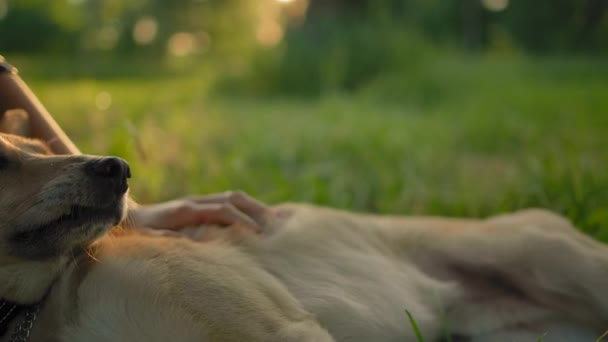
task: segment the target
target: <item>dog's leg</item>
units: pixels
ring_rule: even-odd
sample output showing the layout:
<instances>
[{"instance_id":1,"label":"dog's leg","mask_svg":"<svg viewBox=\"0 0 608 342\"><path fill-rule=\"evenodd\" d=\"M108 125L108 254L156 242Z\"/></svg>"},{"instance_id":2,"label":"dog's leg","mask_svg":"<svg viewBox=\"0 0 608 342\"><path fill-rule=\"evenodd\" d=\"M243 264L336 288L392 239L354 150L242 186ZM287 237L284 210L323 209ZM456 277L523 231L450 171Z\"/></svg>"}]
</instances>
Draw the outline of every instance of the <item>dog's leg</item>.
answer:
<instances>
[{"instance_id":1,"label":"dog's leg","mask_svg":"<svg viewBox=\"0 0 608 342\"><path fill-rule=\"evenodd\" d=\"M416 255L435 260L430 264L444 267L472 296L464 299L455 315L460 326L471 324L470 332L483 326L482 322L494 319L486 325L488 331L505 332L509 329L511 337L537 326L554 327L562 325L558 322L579 324L578 327L589 327L593 333L600 334L608 328L608 247L586 236L577 230L565 219L546 211L532 210L494 218L476 223L466 223L442 230L442 225L424 226L410 230L410 244ZM482 298L478 294L486 292L486 296Z\"/></svg>"}]
</instances>

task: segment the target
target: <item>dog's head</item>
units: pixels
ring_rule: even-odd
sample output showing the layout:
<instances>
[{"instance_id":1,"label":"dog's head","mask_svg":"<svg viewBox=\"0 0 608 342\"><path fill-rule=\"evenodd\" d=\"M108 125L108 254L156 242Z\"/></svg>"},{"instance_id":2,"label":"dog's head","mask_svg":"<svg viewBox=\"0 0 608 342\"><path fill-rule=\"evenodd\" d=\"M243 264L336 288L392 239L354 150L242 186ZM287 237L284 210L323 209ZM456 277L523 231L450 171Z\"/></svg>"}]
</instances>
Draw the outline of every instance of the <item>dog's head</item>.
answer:
<instances>
[{"instance_id":1,"label":"dog's head","mask_svg":"<svg viewBox=\"0 0 608 342\"><path fill-rule=\"evenodd\" d=\"M71 255L84 249L93 241L122 220L126 211L127 180L130 176L128 164L117 157L63 156L51 155L45 146L37 141L0 133L0 297L23 302L31 301L42 294L61 270Z\"/></svg>"}]
</instances>

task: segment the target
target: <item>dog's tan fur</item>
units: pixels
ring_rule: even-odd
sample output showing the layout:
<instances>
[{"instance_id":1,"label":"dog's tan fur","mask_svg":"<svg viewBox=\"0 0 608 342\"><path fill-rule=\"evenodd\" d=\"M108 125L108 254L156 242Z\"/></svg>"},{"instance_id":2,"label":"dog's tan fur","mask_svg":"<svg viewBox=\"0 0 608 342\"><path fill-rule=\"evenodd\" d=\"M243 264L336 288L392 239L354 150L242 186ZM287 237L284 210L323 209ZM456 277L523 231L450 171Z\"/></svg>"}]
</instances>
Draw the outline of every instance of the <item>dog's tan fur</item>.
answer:
<instances>
[{"instance_id":1,"label":"dog's tan fur","mask_svg":"<svg viewBox=\"0 0 608 342\"><path fill-rule=\"evenodd\" d=\"M472 341L533 341L546 332L549 341L590 341L608 328L608 248L575 230L567 220L545 210L531 210L480 220L417 217L413 218L363 215L299 204L272 207L261 236L231 227L214 231L214 238L203 243L181 238L144 236L128 230L96 238L112 224L94 224L83 232L63 231L59 253L33 258L17 253L6 239L25 222L36 223L53 219L69 200L88 201L87 185L77 167L90 156L48 156L37 142L0 134L0 153L18 165L0 172L0 297L23 303L36 302L49 290L31 341L413 341L415 337L404 311L410 310L428 341L440 340L447 328L454 336L466 336ZM88 253L74 253L75 246ZM58 191L70 196L58 199Z\"/></svg>"}]
</instances>

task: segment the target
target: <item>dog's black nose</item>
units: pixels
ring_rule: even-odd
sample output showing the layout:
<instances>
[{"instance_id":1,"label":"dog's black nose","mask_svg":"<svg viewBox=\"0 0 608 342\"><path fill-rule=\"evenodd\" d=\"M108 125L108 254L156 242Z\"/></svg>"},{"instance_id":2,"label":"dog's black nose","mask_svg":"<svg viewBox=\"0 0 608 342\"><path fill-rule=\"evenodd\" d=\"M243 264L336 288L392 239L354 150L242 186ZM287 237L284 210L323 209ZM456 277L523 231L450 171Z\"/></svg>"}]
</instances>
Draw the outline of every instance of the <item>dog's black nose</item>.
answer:
<instances>
[{"instance_id":1,"label":"dog's black nose","mask_svg":"<svg viewBox=\"0 0 608 342\"><path fill-rule=\"evenodd\" d=\"M107 157L89 162L87 168L91 175L98 177L119 180L124 180L131 177L130 169L128 163L122 159L115 157Z\"/></svg>"}]
</instances>

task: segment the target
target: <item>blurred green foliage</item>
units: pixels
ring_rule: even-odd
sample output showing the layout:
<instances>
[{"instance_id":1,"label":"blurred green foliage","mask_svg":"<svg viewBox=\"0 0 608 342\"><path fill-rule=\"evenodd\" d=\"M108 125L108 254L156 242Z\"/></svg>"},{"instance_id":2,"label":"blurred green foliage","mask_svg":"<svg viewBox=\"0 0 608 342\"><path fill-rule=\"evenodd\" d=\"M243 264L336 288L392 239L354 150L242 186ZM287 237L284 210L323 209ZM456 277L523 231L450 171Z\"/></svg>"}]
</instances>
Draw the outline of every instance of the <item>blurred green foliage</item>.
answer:
<instances>
[{"instance_id":1,"label":"blurred green foliage","mask_svg":"<svg viewBox=\"0 0 608 342\"><path fill-rule=\"evenodd\" d=\"M327 92L353 91L377 82L386 83L388 78L400 79L395 84L407 83L421 73L433 74L435 56L446 53L476 53L506 56L561 54L589 54L602 55L608 51L608 21L605 15L608 5L605 0L534 0L292 0L284 2L275 0L59 0L0 0L0 48L5 54L18 53L57 54L73 61L105 58L113 62L135 57L144 64L156 65L156 69L179 66L186 68L206 64L217 75L218 89L258 94L281 93L303 95L317 95Z\"/></svg>"},{"instance_id":2,"label":"blurred green foliage","mask_svg":"<svg viewBox=\"0 0 608 342\"><path fill-rule=\"evenodd\" d=\"M301 99L272 96L252 97L215 93L205 71L131 77L117 76L132 70L132 64L118 64L115 77L98 79L87 77L56 79L45 73L49 65L60 68L54 72L70 70L70 65L46 60L19 58L13 60L28 71L25 77L71 137L88 153L117 155L128 159L133 168L132 194L142 202L165 200L185 194L218 192L228 189L242 189L267 202L304 201L354 210L402 214L433 214L463 216L483 216L533 206L551 208L568 216L585 231L608 242L608 153L607 116L608 63L602 60L566 58L507 60L486 57L473 60L463 56L446 55L436 66L436 81L414 78L404 89L416 89L415 84L428 82L430 90L413 91L400 98L398 90L371 87L355 94L326 94L317 99ZM107 108L98 99L107 92L112 98Z\"/></svg>"},{"instance_id":3,"label":"blurred green foliage","mask_svg":"<svg viewBox=\"0 0 608 342\"><path fill-rule=\"evenodd\" d=\"M255 20L255 2L240 0L205 1L197 0L128 0L61 0L57 1L35 0L0 0L6 12L0 18L0 46L5 53L28 52L46 53L50 52L61 55L96 53L148 56L153 59L164 55L167 42L172 34L183 31L195 34L201 33L212 36L215 42L213 51L222 54L241 52L252 40L246 36L250 31L251 22ZM144 44L138 44L134 39L133 32L138 20L147 17L152 18L156 26L154 39Z\"/></svg>"},{"instance_id":4,"label":"blurred green foliage","mask_svg":"<svg viewBox=\"0 0 608 342\"><path fill-rule=\"evenodd\" d=\"M128 159L134 168L133 193L141 202L158 201L185 194L242 189L267 202L298 200L351 209L387 213L483 216L530 206L548 207L570 216L581 229L608 242L608 135L604 134L608 123L608 64L603 60L607 51L608 28L606 0L311 0L293 0L284 4L274 0L0 0L0 51L21 69L22 74L66 130L87 153L119 155Z\"/></svg>"},{"instance_id":5,"label":"blurred green foliage","mask_svg":"<svg viewBox=\"0 0 608 342\"><path fill-rule=\"evenodd\" d=\"M489 48L501 31L518 47L537 52L560 51L585 48L589 51L606 51L608 25L604 15L608 5L602 0L539 0L533 1L509 0L312 0L308 7L307 19L303 30L296 28L295 40L304 33L311 39L327 40L328 36L340 33L333 28L374 24L381 36L387 27L405 27L435 41L467 43L469 48ZM149 53L161 51L170 34L180 31L196 32L205 30L219 46L213 47L221 51L242 48L253 39L252 31L260 11L273 11L259 5L268 1L226 0L61 0L57 1L35 0L2 0L0 27L0 45L5 52L51 50L72 53L76 50L93 48L110 49L90 43L98 32L108 28L115 30L117 44L110 45L114 53L132 53L139 48ZM158 23L159 35L152 44L138 48L132 38L132 28L142 16L153 16ZM319 27L319 23L330 21L335 24Z\"/></svg>"}]
</instances>

